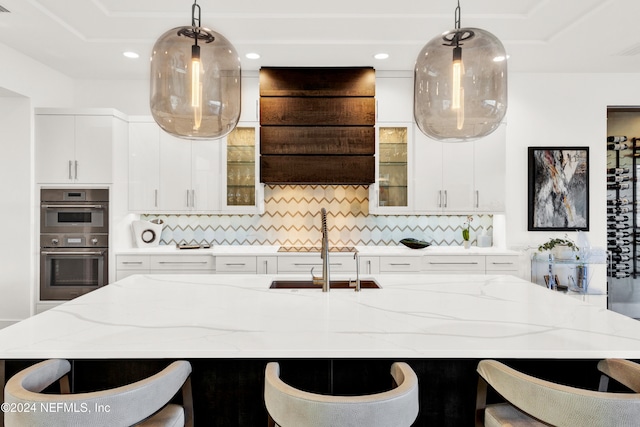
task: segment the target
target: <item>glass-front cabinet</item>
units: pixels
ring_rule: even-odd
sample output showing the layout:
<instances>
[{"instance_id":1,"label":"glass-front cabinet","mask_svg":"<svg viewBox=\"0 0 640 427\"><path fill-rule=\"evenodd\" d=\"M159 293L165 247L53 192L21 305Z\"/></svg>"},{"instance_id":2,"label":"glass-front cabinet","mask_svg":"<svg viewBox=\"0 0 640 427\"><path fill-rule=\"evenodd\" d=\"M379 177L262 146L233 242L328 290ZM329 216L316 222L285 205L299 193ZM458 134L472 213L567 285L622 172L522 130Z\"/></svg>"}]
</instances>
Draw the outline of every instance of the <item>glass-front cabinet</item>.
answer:
<instances>
[{"instance_id":1,"label":"glass-front cabinet","mask_svg":"<svg viewBox=\"0 0 640 427\"><path fill-rule=\"evenodd\" d=\"M257 125L241 123L227 136L223 151L226 152L226 160L224 164L226 186L226 190L223 202L223 210L230 212L258 212L262 201L262 185L257 182L258 173L256 160L258 153L257 145L258 131Z\"/></svg>"},{"instance_id":2,"label":"glass-front cabinet","mask_svg":"<svg viewBox=\"0 0 640 427\"><path fill-rule=\"evenodd\" d=\"M412 129L411 124L385 124L377 127L377 162L376 167L377 181L371 188L369 212L378 214L404 212L408 212L410 205L410 185L411 175L409 166L411 133Z\"/></svg>"}]
</instances>

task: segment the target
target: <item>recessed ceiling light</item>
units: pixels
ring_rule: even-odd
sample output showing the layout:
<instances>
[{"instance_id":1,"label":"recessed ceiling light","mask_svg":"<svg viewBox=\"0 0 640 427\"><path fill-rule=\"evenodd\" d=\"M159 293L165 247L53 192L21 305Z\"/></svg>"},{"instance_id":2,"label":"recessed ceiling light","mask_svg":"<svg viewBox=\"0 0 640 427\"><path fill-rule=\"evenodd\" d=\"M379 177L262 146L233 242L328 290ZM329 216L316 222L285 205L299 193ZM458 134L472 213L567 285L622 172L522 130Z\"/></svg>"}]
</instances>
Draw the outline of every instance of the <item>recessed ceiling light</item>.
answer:
<instances>
[{"instance_id":1,"label":"recessed ceiling light","mask_svg":"<svg viewBox=\"0 0 640 427\"><path fill-rule=\"evenodd\" d=\"M123 55L128 58L135 59L139 58L139 54L135 52L131 51L126 51L122 53L124 54Z\"/></svg>"},{"instance_id":2,"label":"recessed ceiling light","mask_svg":"<svg viewBox=\"0 0 640 427\"><path fill-rule=\"evenodd\" d=\"M389 54L385 53L378 53L374 55L375 60L376 59L387 59L389 56Z\"/></svg>"},{"instance_id":3,"label":"recessed ceiling light","mask_svg":"<svg viewBox=\"0 0 640 427\"><path fill-rule=\"evenodd\" d=\"M249 59L259 59L260 57L261 56L257 53L250 52L252 53L246 53L245 57Z\"/></svg>"}]
</instances>

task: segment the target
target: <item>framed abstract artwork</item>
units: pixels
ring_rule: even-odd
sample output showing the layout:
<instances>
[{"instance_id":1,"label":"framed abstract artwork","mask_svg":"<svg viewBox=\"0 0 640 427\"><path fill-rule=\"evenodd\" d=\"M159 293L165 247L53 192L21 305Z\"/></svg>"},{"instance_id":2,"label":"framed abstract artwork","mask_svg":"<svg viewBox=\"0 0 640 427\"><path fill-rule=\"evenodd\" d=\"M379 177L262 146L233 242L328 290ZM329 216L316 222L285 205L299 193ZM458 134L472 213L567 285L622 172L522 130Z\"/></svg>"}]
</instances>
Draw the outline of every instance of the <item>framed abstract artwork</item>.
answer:
<instances>
[{"instance_id":1,"label":"framed abstract artwork","mask_svg":"<svg viewBox=\"0 0 640 427\"><path fill-rule=\"evenodd\" d=\"M589 231L589 147L528 147L528 231Z\"/></svg>"}]
</instances>

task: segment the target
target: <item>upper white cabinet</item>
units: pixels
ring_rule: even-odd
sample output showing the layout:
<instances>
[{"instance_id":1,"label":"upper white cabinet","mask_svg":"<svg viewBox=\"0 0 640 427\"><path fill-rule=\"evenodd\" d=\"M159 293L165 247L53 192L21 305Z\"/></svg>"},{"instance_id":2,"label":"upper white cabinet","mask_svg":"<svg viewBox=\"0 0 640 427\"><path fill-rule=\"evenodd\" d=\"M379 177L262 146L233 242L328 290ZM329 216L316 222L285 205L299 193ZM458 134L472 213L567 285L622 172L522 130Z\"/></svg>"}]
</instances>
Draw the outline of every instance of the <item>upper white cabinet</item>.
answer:
<instances>
[{"instance_id":1,"label":"upper white cabinet","mask_svg":"<svg viewBox=\"0 0 640 427\"><path fill-rule=\"evenodd\" d=\"M382 71L376 73L377 130L376 165L376 182L370 186L369 212L373 214L465 214L477 212L495 213L504 212L505 146L506 133L504 124L489 136L473 142L445 143L431 139L423 134L415 124L413 116L413 76L408 73Z\"/></svg>"},{"instance_id":2,"label":"upper white cabinet","mask_svg":"<svg viewBox=\"0 0 640 427\"><path fill-rule=\"evenodd\" d=\"M220 162L220 140L193 141L175 137L160 131L160 179L159 210L166 212L214 211L219 208Z\"/></svg>"},{"instance_id":3,"label":"upper white cabinet","mask_svg":"<svg viewBox=\"0 0 640 427\"><path fill-rule=\"evenodd\" d=\"M159 127L155 122L142 118L131 118L129 125L129 193L129 210L151 212L159 209L160 170Z\"/></svg>"},{"instance_id":4,"label":"upper white cabinet","mask_svg":"<svg viewBox=\"0 0 640 427\"><path fill-rule=\"evenodd\" d=\"M473 211L473 166L474 162L473 153L474 142L450 143L444 143L427 138L421 131L417 130L415 139L416 183L416 210L437 213L450 212L468 213Z\"/></svg>"},{"instance_id":5,"label":"upper white cabinet","mask_svg":"<svg viewBox=\"0 0 640 427\"><path fill-rule=\"evenodd\" d=\"M89 184L100 183L111 183L113 179L113 151L117 143L126 143L127 133L126 120L122 114L111 109L71 110L49 109L37 109L35 113L35 149L36 183L85 183Z\"/></svg>"},{"instance_id":6,"label":"upper white cabinet","mask_svg":"<svg viewBox=\"0 0 640 427\"><path fill-rule=\"evenodd\" d=\"M250 70L244 71L243 69L241 83L241 112L239 122L259 122L259 101L260 97L259 92L259 75L258 71Z\"/></svg>"},{"instance_id":7,"label":"upper white cabinet","mask_svg":"<svg viewBox=\"0 0 640 427\"><path fill-rule=\"evenodd\" d=\"M491 134L486 137L474 142L474 150L473 154L474 164L474 203L475 211L480 212L488 212L492 213L505 211L505 193L506 189L505 185L506 171L506 124L503 124Z\"/></svg>"},{"instance_id":8,"label":"upper white cabinet","mask_svg":"<svg viewBox=\"0 0 640 427\"><path fill-rule=\"evenodd\" d=\"M464 214L476 212L498 213L504 212L505 188L505 125L503 124L495 132L484 138L472 142L446 143L430 139L419 130L415 131L415 207L417 212L436 213L451 213Z\"/></svg>"},{"instance_id":9,"label":"upper white cabinet","mask_svg":"<svg viewBox=\"0 0 640 427\"><path fill-rule=\"evenodd\" d=\"M376 71L376 119L377 123L393 122L406 122L410 123L414 121L413 116L413 77L405 73L397 75L399 73Z\"/></svg>"},{"instance_id":10,"label":"upper white cabinet","mask_svg":"<svg viewBox=\"0 0 640 427\"><path fill-rule=\"evenodd\" d=\"M264 205L263 186L257 182L256 158L258 147L258 129L255 123L240 123L233 132L223 139L215 140L188 140L175 137L163 132L151 117L134 119L130 122L129 159L129 210L139 212L184 213L259 213Z\"/></svg>"}]
</instances>

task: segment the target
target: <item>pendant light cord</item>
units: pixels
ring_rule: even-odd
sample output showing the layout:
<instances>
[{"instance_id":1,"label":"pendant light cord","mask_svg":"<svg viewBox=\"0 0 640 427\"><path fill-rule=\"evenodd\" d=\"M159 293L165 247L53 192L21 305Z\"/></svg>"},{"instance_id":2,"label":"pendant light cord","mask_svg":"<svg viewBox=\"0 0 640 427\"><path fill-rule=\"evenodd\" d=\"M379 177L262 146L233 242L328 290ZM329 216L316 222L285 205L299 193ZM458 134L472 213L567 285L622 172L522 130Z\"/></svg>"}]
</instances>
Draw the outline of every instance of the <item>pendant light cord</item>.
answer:
<instances>
[{"instance_id":1,"label":"pendant light cord","mask_svg":"<svg viewBox=\"0 0 640 427\"><path fill-rule=\"evenodd\" d=\"M457 29L455 30L460 29L461 11L460 5L460 1L458 0L456 9L455 10L455 19L454 28Z\"/></svg>"},{"instance_id":2,"label":"pendant light cord","mask_svg":"<svg viewBox=\"0 0 640 427\"><path fill-rule=\"evenodd\" d=\"M194 0L194 4L192 6L192 26L195 30L194 31L196 35L194 43L194 47L198 45L198 40L200 32L199 27L200 29L201 23L201 9L199 5L197 5L197 0ZM196 24L197 21L197 26Z\"/></svg>"}]
</instances>

